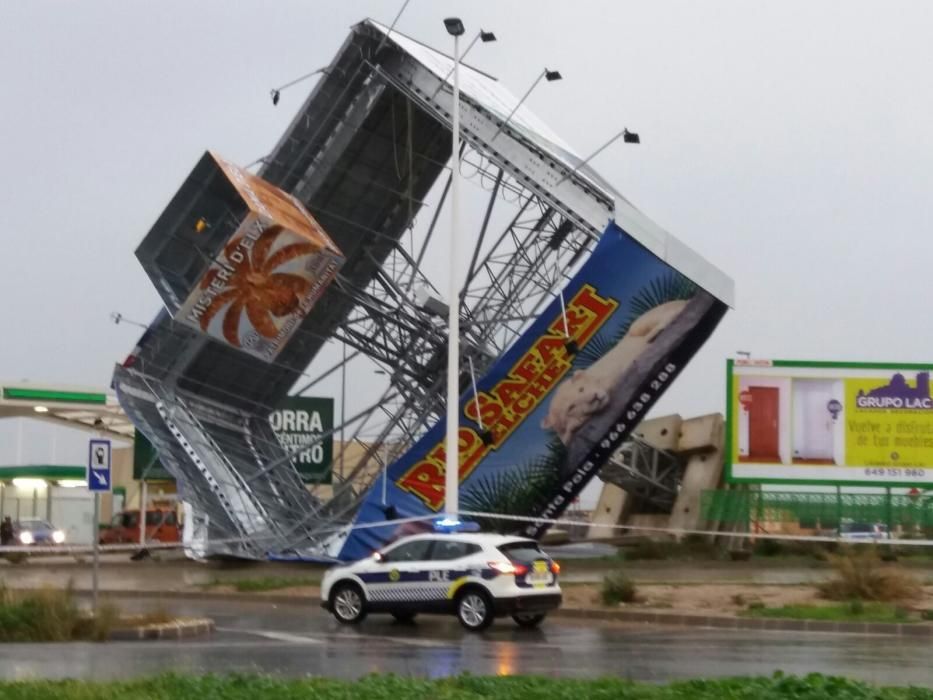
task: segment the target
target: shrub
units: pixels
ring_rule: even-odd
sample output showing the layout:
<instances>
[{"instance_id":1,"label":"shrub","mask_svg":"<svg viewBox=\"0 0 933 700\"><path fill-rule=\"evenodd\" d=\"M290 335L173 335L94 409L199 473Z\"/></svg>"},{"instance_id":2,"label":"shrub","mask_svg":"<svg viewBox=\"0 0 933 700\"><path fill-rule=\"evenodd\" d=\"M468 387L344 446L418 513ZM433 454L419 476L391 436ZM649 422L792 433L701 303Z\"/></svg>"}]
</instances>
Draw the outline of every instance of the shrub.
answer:
<instances>
[{"instance_id":1,"label":"shrub","mask_svg":"<svg viewBox=\"0 0 933 700\"><path fill-rule=\"evenodd\" d=\"M928 621L933 621L933 609L925 609L920 612L921 619Z\"/></svg>"},{"instance_id":2,"label":"shrub","mask_svg":"<svg viewBox=\"0 0 933 700\"><path fill-rule=\"evenodd\" d=\"M601 596L602 602L606 605L616 605L621 602L630 603L635 601L637 597L637 591L634 583L621 572L613 572L604 577L601 592Z\"/></svg>"},{"instance_id":3,"label":"shrub","mask_svg":"<svg viewBox=\"0 0 933 700\"><path fill-rule=\"evenodd\" d=\"M764 610L765 606L764 602L758 599L748 602L748 610Z\"/></svg>"},{"instance_id":4,"label":"shrub","mask_svg":"<svg viewBox=\"0 0 933 700\"><path fill-rule=\"evenodd\" d=\"M917 581L903 571L883 566L875 549L864 548L859 550L831 556L830 560L835 570L835 577L818 586L818 590L823 597L833 600L897 601L915 598L921 590Z\"/></svg>"},{"instance_id":5,"label":"shrub","mask_svg":"<svg viewBox=\"0 0 933 700\"><path fill-rule=\"evenodd\" d=\"M742 607L746 605L746 601L745 597L741 594L734 594L731 598L733 604L737 606Z\"/></svg>"},{"instance_id":6,"label":"shrub","mask_svg":"<svg viewBox=\"0 0 933 700\"><path fill-rule=\"evenodd\" d=\"M81 612L75 601L71 588L60 590L46 589L41 591L17 593L0 586L0 642L26 642L88 640L101 641L108 638L111 630L119 619L120 615L119 609L112 604L105 603L100 606L97 617Z\"/></svg>"},{"instance_id":7,"label":"shrub","mask_svg":"<svg viewBox=\"0 0 933 700\"><path fill-rule=\"evenodd\" d=\"M781 541L770 539L762 539L757 541L754 547L754 554L758 556L769 557L778 556L784 553L784 547Z\"/></svg>"}]
</instances>

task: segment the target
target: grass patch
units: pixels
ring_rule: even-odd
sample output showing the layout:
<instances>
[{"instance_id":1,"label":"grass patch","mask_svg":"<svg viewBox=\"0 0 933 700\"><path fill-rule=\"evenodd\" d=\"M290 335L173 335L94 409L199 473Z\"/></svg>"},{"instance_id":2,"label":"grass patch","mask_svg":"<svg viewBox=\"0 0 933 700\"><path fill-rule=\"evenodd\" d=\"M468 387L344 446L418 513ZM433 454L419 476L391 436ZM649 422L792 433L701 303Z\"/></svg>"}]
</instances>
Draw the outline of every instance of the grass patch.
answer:
<instances>
[{"instance_id":1,"label":"grass patch","mask_svg":"<svg viewBox=\"0 0 933 700\"><path fill-rule=\"evenodd\" d=\"M45 589L38 591L10 591L0 582L0 642L51 642L74 641L103 641L108 639L113 629L165 623L176 619L163 608L136 615L123 616L119 607L108 601L100 603L96 616L80 608L70 587L63 589ZM5 697L1 691L0 697Z\"/></svg>"},{"instance_id":2,"label":"grass patch","mask_svg":"<svg viewBox=\"0 0 933 700\"><path fill-rule=\"evenodd\" d=\"M92 616L80 610L70 588L63 590L49 589L33 592L12 592L0 583L0 642L30 642L88 640L100 641L106 639L119 617L119 611L114 605L106 603L100 606L98 616Z\"/></svg>"},{"instance_id":3,"label":"grass patch","mask_svg":"<svg viewBox=\"0 0 933 700\"><path fill-rule=\"evenodd\" d=\"M851 603L821 606L801 605L791 605L780 607L751 607L742 613L743 616L759 618L770 618L800 620L812 620L842 622L865 622L896 623L915 622L906 609L891 603L863 603L858 600Z\"/></svg>"},{"instance_id":4,"label":"grass patch","mask_svg":"<svg viewBox=\"0 0 933 700\"><path fill-rule=\"evenodd\" d=\"M875 548L863 547L852 551L845 551L841 554L832 556L830 560L835 571L835 576L818 587L820 594L827 599L834 600L896 601L915 599L922 592L919 583L910 575L894 567L883 565Z\"/></svg>"},{"instance_id":5,"label":"grass patch","mask_svg":"<svg viewBox=\"0 0 933 700\"><path fill-rule=\"evenodd\" d=\"M319 577L261 577L257 578L250 578L227 580L216 580L209 586L231 586L238 592L264 592L298 587L319 586L321 581Z\"/></svg>"},{"instance_id":6,"label":"grass patch","mask_svg":"<svg viewBox=\"0 0 933 700\"><path fill-rule=\"evenodd\" d=\"M799 700L933 700L933 690L918 688L880 688L856 681L814 674L804 677L785 676L778 673L771 677L739 678L677 682L666 685L643 684L615 678L592 680L557 679L531 676L485 677L466 675L440 680L429 680L388 675L370 676L351 682L319 678L294 680L254 675L224 677L167 675L149 679L103 683L76 681L24 681L0 684L0 695L7 700L87 700L121 698L148 700L167 698L222 698L226 700L295 700L306 698L318 700L344 700L348 698L391 698L395 700L542 700L576 700L581 697L590 700L705 700L781 700L785 698Z\"/></svg>"},{"instance_id":7,"label":"grass patch","mask_svg":"<svg viewBox=\"0 0 933 700\"><path fill-rule=\"evenodd\" d=\"M694 561L725 560L727 556L724 548L711 542L704 536L687 535L680 541L667 540L663 541L646 539L640 540L630 547L623 551L622 555L626 561L654 561L669 560Z\"/></svg>"}]
</instances>

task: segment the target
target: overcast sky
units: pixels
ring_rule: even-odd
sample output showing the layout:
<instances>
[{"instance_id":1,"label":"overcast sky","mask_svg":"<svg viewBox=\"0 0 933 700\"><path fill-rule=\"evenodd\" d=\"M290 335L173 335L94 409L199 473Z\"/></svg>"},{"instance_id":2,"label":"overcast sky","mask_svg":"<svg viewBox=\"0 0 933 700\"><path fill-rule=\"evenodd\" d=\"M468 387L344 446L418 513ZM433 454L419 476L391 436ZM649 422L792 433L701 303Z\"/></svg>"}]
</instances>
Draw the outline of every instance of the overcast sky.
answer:
<instances>
[{"instance_id":1,"label":"overcast sky","mask_svg":"<svg viewBox=\"0 0 933 700\"><path fill-rule=\"evenodd\" d=\"M613 145L592 164L647 215L732 276L736 283L736 308L654 412L691 415L724 409L724 361L738 349L777 359L932 362L933 325L926 320L933 241L933 93L931 89L933 2L613 2L536 0L523 2L411 0L397 28L439 48L450 48L441 18L457 13L471 34L481 27L496 32L500 42L475 48L469 60L521 95L543 66L559 69L565 80L537 88L527 104L584 156L625 126L642 134L641 146ZM113 310L148 324L159 307L158 296L132 253L205 148L245 165L270 150L311 87L288 90L273 109L268 89L330 62L352 24L367 16L390 24L402 2L350 1L25 2L0 2L0 134L3 252L0 256L0 380L107 387L114 364L130 351L141 329L110 321ZM0 458L10 460L12 431L0 429ZM82 462L82 449L76 448L56 460ZM46 443L25 461L48 460Z\"/></svg>"}]
</instances>

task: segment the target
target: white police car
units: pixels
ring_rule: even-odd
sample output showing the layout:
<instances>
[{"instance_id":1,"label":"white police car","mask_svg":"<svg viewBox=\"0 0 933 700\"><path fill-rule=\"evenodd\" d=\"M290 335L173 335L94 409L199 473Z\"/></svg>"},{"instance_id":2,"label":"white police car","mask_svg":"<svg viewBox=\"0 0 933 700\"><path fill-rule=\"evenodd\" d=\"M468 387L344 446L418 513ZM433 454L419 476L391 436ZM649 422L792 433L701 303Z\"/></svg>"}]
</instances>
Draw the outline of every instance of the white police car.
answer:
<instances>
[{"instance_id":1,"label":"white police car","mask_svg":"<svg viewBox=\"0 0 933 700\"><path fill-rule=\"evenodd\" d=\"M560 606L562 597L558 581L559 565L541 550L536 542L526 538L480 533L453 533L449 534L421 534L404 537L369 557L351 564L334 567L325 572L321 587L322 605L344 624L357 624L369 613L391 613L397 620L411 620L419 613L455 614L467 630L478 631L489 626L496 615L511 615L518 625L529 627L537 626L549 611Z\"/></svg>"}]
</instances>

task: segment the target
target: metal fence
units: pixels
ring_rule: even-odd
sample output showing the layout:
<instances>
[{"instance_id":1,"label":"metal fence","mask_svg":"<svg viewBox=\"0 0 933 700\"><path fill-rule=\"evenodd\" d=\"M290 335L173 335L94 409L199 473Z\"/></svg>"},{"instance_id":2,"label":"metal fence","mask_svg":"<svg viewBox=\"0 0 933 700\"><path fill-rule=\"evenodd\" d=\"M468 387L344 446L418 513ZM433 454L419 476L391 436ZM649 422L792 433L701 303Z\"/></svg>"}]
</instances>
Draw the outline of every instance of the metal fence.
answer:
<instances>
[{"instance_id":1,"label":"metal fence","mask_svg":"<svg viewBox=\"0 0 933 700\"><path fill-rule=\"evenodd\" d=\"M746 489L748 490L713 490L703 492L701 504L704 519L723 524L796 523L802 528L823 529L837 529L841 523L847 522L887 524L890 529L900 526L905 531L933 528L933 496L918 495L872 494L832 492L787 492Z\"/></svg>"}]
</instances>

